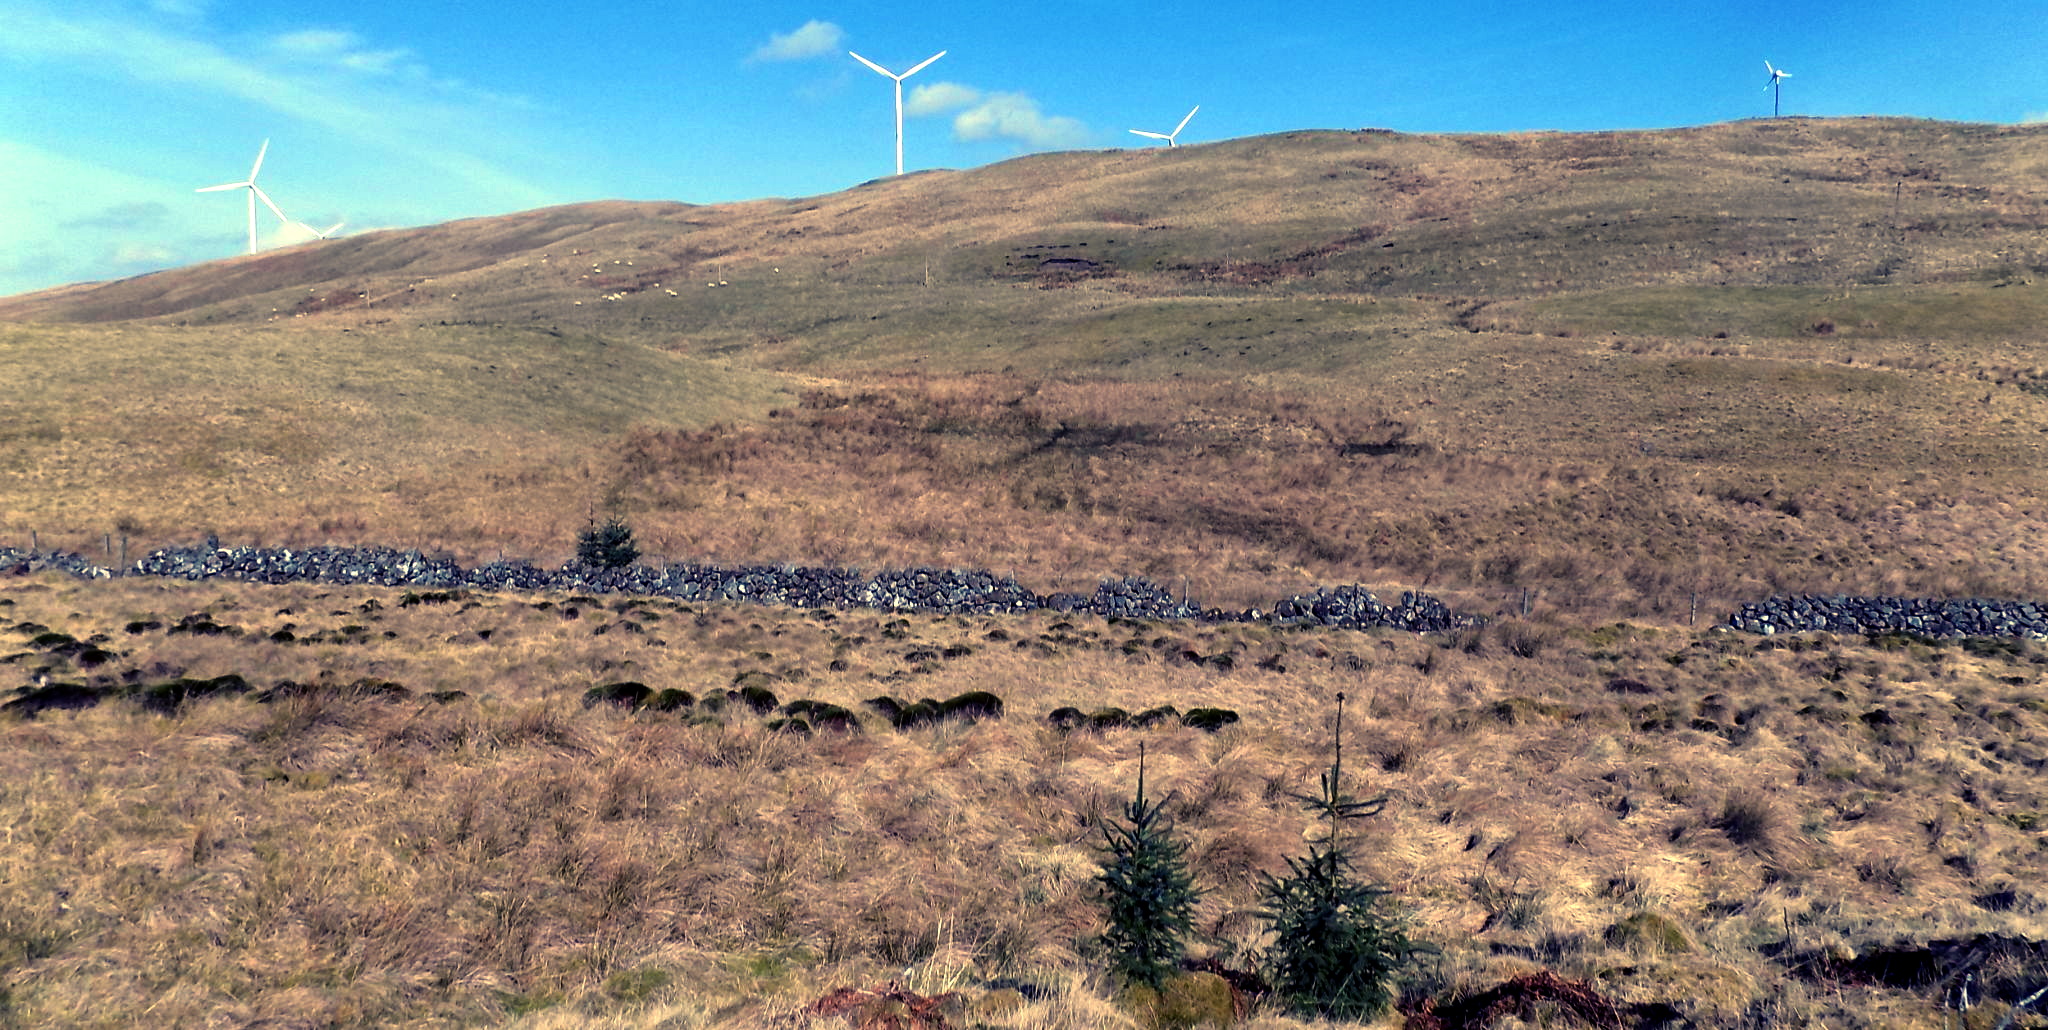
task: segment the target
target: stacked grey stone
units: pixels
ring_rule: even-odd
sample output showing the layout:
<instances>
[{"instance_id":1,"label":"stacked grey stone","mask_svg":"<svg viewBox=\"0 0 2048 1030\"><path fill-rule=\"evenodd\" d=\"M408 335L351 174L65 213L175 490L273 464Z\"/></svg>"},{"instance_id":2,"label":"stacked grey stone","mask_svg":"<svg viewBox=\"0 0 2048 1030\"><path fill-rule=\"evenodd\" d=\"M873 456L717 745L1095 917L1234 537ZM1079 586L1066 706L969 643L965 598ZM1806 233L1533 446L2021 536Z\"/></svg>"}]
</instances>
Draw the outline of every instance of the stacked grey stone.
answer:
<instances>
[{"instance_id":1,"label":"stacked grey stone","mask_svg":"<svg viewBox=\"0 0 2048 1030\"><path fill-rule=\"evenodd\" d=\"M141 575L193 580L228 579L273 584L304 582L497 591L643 595L697 602L741 601L801 608L857 608L979 615L1051 610L1139 620L1265 621L1264 612L1204 608L1141 576L1103 580L1091 594L1037 595L1010 577L974 570L919 568L884 571L868 577L849 569L794 566L724 566L694 563L605 569L572 562L550 571L524 561L495 561L466 570L449 560L428 558L416 550L332 547L286 548L226 547L210 544L154 550L121 572L97 566L77 554L28 552L0 547L0 570L55 570L83 578ZM1350 586L1282 601L1274 619L1354 628L1393 627L1415 632L1433 632L1477 624L1482 620L1458 614L1428 594L1404 593L1400 606L1383 606L1368 592Z\"/></svg>"},{"instance_id":2,"label":"stacked grey stone","mask_svg":"<svg viewBox=\"0 0 2048 1030\"><path fill-rule=\"evenodd\" d=\"M1989 637L2048 637L2048 605L2034 602L1979 599L1937 599L1835 595L1831 596L1786 595L1744 605L1724 623L1733 630L1764 635L1815 631L1858 635L1907 634L1932 638Z\"/></svg>"},{"instance_id":3,"label":"stacked grey stone","mask_svg":"<svg viewBox=\"0 0 2048 1030\"><path fill-rule=\"evenodd\" d=\"M1312 624L1355 629L1390 627L1416 632L1438 632L1484 625L1484 617L1456 613L1435 597L1417 592L1404 592L1397 606L1382 604L1372 592L1354 585L1320 589L1312 594L1299 595L1279 603L1272 615L1273 621L1284 624Z\"/></svg>"},{"instance_id":4,"label":"stacked grey stone","mask_svg":"<svg viewBox=\"0 0 2048 1030\"><path fill-rule=\"evenodd\" d=\"M1044 606L1058 611L1084 613L1110 617L1141 619L1207 619L1211 621L1244 621L1246 613L1232 613L1212 609L1207 611L1183 599L1177 599L1169 589L1137 575L1101 581L1092 595L1059 593L1044 599Z\"/></svg>"}]
</instances>

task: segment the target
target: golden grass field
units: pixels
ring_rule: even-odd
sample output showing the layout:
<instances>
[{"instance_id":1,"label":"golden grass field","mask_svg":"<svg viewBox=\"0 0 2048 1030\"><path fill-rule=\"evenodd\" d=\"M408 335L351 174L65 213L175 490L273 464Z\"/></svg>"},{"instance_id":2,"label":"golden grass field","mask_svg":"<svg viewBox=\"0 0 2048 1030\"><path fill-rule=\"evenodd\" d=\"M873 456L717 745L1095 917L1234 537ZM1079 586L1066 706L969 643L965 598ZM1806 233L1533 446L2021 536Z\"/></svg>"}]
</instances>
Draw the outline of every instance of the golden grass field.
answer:
<instances>
[{"instance_id":1,"label":"golden grass field","mask_svg":"<svg viewBox=\"0 0 2048 1030\"><path fill-rule=\"evenodd\" d=\"M1754 121L1662 132L1446 136L1311 131L1160 150L1056 154L875 182L827 196L714 206L603 202L342 239L0 301L0 546L76 549L107 564L214 534L230 545L376 544L559 564L593 517L623 513L651 560L990 568L1045 594L1138 573L1217 607L1259 607L1323 584L1427 590L1496 624L1447 638L1033 617L1005 620L477 594L429 605L371 588L0 578L0 692L52 679L113 686L228 675L315 687L274 703L223 695L157 715L128 702L0 720L0 1025L789 1027L831 989L900 980L925 995L1020 977L1048 994L949 1020L1013 1028L1128 1026L1091 944L1099 822L1128 799L1141 740L1206 887L1197 952L1242 965L1259 947L1255 882L1300 851L1307 818L1290 803L1330 762L1334 694L1351 696L1345 764L1357 792L1391 796L1364 852L1442 958L1419 967L1408 994L1449 1003L1544 968L1703 1026L1990 1027L2003 1006L1944 1011L1942 987L1873 984L1847 956L1980 934L2042 939L2045 721L2039 644L1728 636L1709 627L1737 605L1783 591L2047 597L2048 129L1872 119ZM994 690L1009 706L996 722L792 738L740 708L694 718L581 705L585 688L621 679L704 693L746 682L838 704ZM1178 727L1060 735L1042 720L1055 707L1229 706L1246 719L1214 735ZM89 668L34 641L54 630L118 654ZM2005 987L2048 982L2048 969L2000 958L1979 973ZM199 612L241 634L169 632ZM1253 1026L1297 1026L1268 1005Z\"/></svg>"},{"instance_id":2,"label":"golden grass field","mask_svg":"<svg viewBox=\"0 0 2048 1030\"><path fill-rule=\"evenodd\" d=\"M1419 966L1414 990L1452 997L1540 967L1590 981L1618 1001L1671 1003L1699 1025L1948 1026L1931 994L1797 976L1815 954L1986 932L2040 938L2048 863L2038 828L2048 816L2048 707L2033 688L2048 657L2038 648L1762 639L1620 624L1582 628L1511 623L1439 640L1387 633L775 610L630 599L472 595L412 604L396 589L76 582L47 575L9 580L0 594L0 640L18 668L56 664L28 636L57 631L119 653L93 674L111 682L244 675L258 691L287 680L323 688L266 703L235 695L193 700L168 717L125 701L0 724L8 827L0 843L0 945L7 1018L24 1026L257 1025L784 1026L826 990L899 979L931 994L1010 976L1046 987L1048 996L983 1022L1011 1028L1121 1025L1088 942L1101 920L1088 897L1102 821L1130 794L1140 742L1204 888L1196 952L1239 963L1258 948L1256 877L1301 850L1312 821L1292 801L1330 761L1335 693L1349 692L1346 769L1354 793L1387 793L1389 808L1360 829L1366 872L1389 885L1442 957ZM909 699L988 689L1007 703L1001 720L899 731L865 711L857 732L778 735L748 709L662 713L581 704L587 687L624 678L707 696L740 682L851 707L881 693ZM1061 706L1141 708L1229 706L1245 718L1213 735L1177 726L1059 734L1042 717ZM1641 912L1669 923L1669 939L1637 940ZM225 631L178 633L198 616ZM1296 1025L1269 1011L1255 1025Z\"/></svg>"}]
</instances>

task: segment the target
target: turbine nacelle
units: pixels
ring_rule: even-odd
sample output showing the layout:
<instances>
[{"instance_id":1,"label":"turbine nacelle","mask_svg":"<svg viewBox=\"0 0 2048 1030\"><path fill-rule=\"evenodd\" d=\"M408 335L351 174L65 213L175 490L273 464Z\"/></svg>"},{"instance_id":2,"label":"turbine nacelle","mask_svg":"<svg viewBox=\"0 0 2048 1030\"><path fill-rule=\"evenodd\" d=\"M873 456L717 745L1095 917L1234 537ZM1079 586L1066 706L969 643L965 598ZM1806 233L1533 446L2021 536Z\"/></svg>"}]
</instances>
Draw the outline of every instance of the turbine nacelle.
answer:
<instances>
[{"instance_id":1,"label":"turbine nacelle","mask_svg":"<svg viewBox=\"0 0 2048 1030\"><path fill-rule=\"evenodd\" d=\"M247 203L248 217L248 252L252 254L257 251L256 204L259 199L284 225L292 222L281 209L255 182L267 152L268 139L261 146L247 178L241 181L200 188L194 192L215 192L242 189L248 190Z\"/></svg>"},{"instance_id":2,"label":"turbine nacelle","mask_svg":"<svg viewBox=\"0 0 2048 1030\"><path fill-rule=\"evenodd\" d=\"M872 70L894 81L895 90L896 142L896 175L903 175L903 110L902 85L904 80L927 67L945 55L947 51L941 51L900 74L894 73L857 53L849 50L849 55Z\"/></svg>"},{"instance_id":3,"label":"turbine nacelle","mask_svg":"<svg viewBox=\"0 0 2048 1030\"><path fill-rule=\"evenodd\" d=\"M1764 89L1773 92L1773 116L1778 117L1781 94L1781 80L1792 77L1790 73L1774 66L1766 59L1765 63L1769 77Z\"/></svg>"},{"instance_id":4,"label":"turbine nacelle","mask_svg":"<svg viewBox=\"0 0 2048 1030\"><path fill-rule=\"evenodd\" d=\"M1199 109L1199 105L1195 105L1171 133L1162 133L1144 130L1130 129L1131 133L1144 137L1165 141L1171 147L1177 146L1177 137L1191 120Z\"/></svg>"}]
</instances>

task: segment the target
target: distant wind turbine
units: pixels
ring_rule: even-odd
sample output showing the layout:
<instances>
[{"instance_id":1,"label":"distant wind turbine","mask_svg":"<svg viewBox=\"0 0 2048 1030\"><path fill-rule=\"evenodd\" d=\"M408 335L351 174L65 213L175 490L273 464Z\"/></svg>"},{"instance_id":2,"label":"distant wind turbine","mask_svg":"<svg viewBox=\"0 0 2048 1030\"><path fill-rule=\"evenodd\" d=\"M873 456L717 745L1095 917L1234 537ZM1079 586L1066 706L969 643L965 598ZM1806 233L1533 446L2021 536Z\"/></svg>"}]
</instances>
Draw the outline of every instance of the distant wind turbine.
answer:
<instances>
[{"instance_id":1,"label":"distant wind turbine","mask_svg":"<svg viewBox=\"0 0 2048 1030\"><path fill-rule=\"evenodd\" d=\"M849 51L849 55L876 72L893 80L895 84L896 166L896 174L900 176L903 172L903 80L917 73L945 55L947 51L941 51L899 75L891 72L855 52Z\"/></svg>"},{"instance_id":2,"label":"distant wind turbine","mask_svg":"<svg viewBox=\"0 0 2048 1030\"><path fill-rule=\"evenodd\" d=\"M1168 143L1169 147L1177 146L1177 137L1200 108L1197 104L1182 120L1172 133L1164 134L1150 131L1133 129L1128 130L1134 134L1149 138L1162 140Z\"/></svg>"},{"instance_id":3,"label":"distant wind turbine","mask_svg":"<svg viewBox=\"0 0 2048 1030\"><path fill-rule=\"evenodd\" d=\"M1791 73L1772 66L1769 61L1765 60L1766 67L1769 74L1769 78L1765 88L1773 92L1773 117L1779 117L1781 84L1782 79L1792 77Z\"/></svg>"},{"instance_id":4,"label":"distant wind turbine","mask_svg":"<svg viewBox=\"0 0 2048 1030\"><path fill-rule=\"evenodd\" d=\"M330 239L334 234L346 224L343 220L324 230L316 229L303 222L298 223L300 227L313 234L317 239L322 240Z\"/></svg>"},{"instance_id":5,"label":"distant wind turbine","mask_svg":"<svg viewBox=\"0 0 2048 1030\"><path fill-rule=\"evenodd\" d=\"M248 251L251 255L257 251L256 203L259 198L277 217L281 223L291 222L280 208L257 186L255 181L267 151L268 139L262 145L246 180L201 188L194 192L211 192L244 189L249 191L247 198Z\"/></svg>"}]
</instances>

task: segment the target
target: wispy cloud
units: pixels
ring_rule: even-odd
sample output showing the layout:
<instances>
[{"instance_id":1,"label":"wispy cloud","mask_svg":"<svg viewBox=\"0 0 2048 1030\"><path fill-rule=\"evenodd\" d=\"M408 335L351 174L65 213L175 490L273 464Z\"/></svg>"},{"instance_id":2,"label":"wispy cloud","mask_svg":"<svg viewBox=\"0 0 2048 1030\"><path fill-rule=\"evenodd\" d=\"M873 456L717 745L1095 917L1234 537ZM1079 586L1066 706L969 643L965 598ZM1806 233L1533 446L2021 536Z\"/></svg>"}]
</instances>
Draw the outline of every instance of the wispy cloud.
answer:
<instances>
[{"instance_id":1,"label":"wispy cloud","mask_svg":"<svg viewBox=\"0 0 2048 1030\"><path fill-rule=\"evenodd\" d=\"M2025 124L2031 124L2048 122L2048 109L2035 111L2026 113L2021 118L2021 122Z\"/></svg>"},{"instance_id":2,"label":"wispy cloud","mask_svg":"<svg viewBox=\"0 0 2048 1030\"><path fill-rule=\"evenodd\" d=\"M905 103L905 114L918 117L954 114L953 127L955 137L966 142L1008 138L1032 147L1049 148L1079 146L1088 140L1087 128L1075 118L1045 115L1037 101L1026 94L1014 92L986 93L973 87L946 80L913 87Z\"/></svg>"},{"instance_id":3,"label":"wispy cloud","mask_svg":"<svg viewBox=\"0 0 2048 1030\"><path fill-rule=\"evenodd\" d=\"M53 12L30 3L0 3L9 9L10 30L0 34L0 55L69 63L155 85L165 85L254 104L365 145L404 152L420 166L459 180L503 204L546 204L553 195L477 153L497 148L499 142L474 128L489 121L481 115L519 109L520 101L469 89L457 82L437 78L405 49L372 47L352 32L312 28L269 38L266 60L231 53L201 37L115 17ZM404 73L389 87L375 87L379 75Z\"/></svg>"},{"instance_id":4,"label":"wispy cloud","mask_svg":"<svg viewBox=\"0 0 2048 1030\"><path fill-rule=\"evenodd\" d=\"M91 214L63 221L59 224L65 229L89 229L119 231L132 231L153 228L164 224L170 212L167 206L158 201L121 203L109 206Z\"/></svg>"},{"instance_id":5,"label":"wispy cloud","mask_svg":"<svg viewBox=\"0 0 2048 1030\"><path fill-rule=\"evenodd\" d=\"M352 32L329 29L310 29L284 34L273 38L271 45L276 52L289 57L362 73L381 75L404 70L424 75L425 69L412 52L404 48L376 49L367 47L362 39Z\"/></svg>"},{"instance_id":6,"label":"wispy cloud","mask_svg":"<svg viewBox=\"0 0 2048 1030\"><path fill-rule=\"evenodd\" d=\"M914 86L905 102L905 112L908 116L919 117L950 113L971 106L982 98L983 94L977 89L949 81L941 81Z\"/></svg>"},{"instance_id":7,"label":"wispy cloud","mask_svg":"<svg viewBox=\"0 0 2048 1030\"><path fill-rule=\"evenodd\" d=\"M844 30L834 23L812 19L790 33L772 33L768 42L754 51L749 59L756 61L795 61L825 56L836 52L842 46L845 36Z\"/></svg>"},{"instance_id":8,"label":"wispy cloud","mask_svg":"<svg viewBox=\"0 0 2048 1030\"><path fill-rule=\"evenodd\" d=\"M994 93L987 96L974 106L956 115L953 122L955 137L970 141L1004 138L1018 141L1034 147L1048 148L1078 146L1085 142L1088 135L1084 125L1074 118L1046 115L1034 99L1022 93Z\"/></svg>"}]
</instances>

